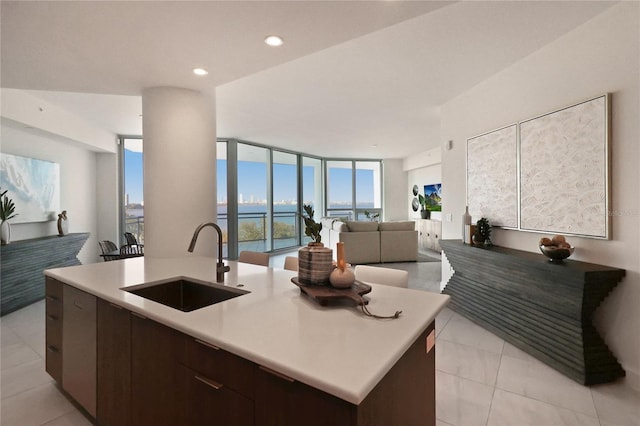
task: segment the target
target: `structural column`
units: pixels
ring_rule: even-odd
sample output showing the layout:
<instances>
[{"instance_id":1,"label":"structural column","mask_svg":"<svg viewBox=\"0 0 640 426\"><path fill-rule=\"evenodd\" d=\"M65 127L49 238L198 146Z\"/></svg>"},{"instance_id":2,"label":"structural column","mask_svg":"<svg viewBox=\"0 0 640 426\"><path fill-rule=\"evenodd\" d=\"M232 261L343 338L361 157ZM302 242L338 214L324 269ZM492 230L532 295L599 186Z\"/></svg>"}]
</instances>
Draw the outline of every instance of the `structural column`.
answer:
<instances>
[{"instance_id":1,"label":"structural column","mask_svg":"<svg viewBox=\"0 0 640 426\"><path fill-rule=\"evenodd\" d=\"M145 257L180 257L189 255L187 249L194 230L202 222L216 221L216 133L215 100L213 96L182 88L159 87L145 89L142 94L144 149L144 198L145 220ZM215 233L202 231L195 253L202 255L215 255Z\"/></svg>"}]
</instances>

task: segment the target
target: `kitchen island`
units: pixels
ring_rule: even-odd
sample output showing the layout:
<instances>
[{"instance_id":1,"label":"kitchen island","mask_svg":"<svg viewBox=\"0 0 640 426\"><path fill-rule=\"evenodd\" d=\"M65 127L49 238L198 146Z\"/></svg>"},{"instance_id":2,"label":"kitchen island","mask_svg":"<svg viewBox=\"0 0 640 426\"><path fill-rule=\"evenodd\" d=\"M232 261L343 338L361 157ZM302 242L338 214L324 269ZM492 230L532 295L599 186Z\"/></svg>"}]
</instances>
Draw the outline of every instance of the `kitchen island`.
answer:
<instances>
[{"instance_id":1,"label":"kitchen island","mask_svg":"<svg viewBox=\"0 0 640 426\"><path fill-rule=\"evenodd\" d=\"M138 258L65 268L47 270L47 371L101 424L167 424L200 422L209 414L221 415L215 408L217 402L201 399L197 386L226 391L223 407L241 416L218 424L262 424L297 425L306 413L304 424L401 425L435 425L435 381L434 318L449 300L448 296L414 290L375 285L368 295L370 311L387 316L401 309L402 315L396 320L379 320L363 315L359 308L346 304L338 306L321 306L302 294L291 282L294 272L229 261L232 270L225 275L225 287L247 291L243 295L189 312L183 312L123 290L144 284L182 277L211 282L215 281L215 261L211 258L194 256L174 259ZM193 386L184 377L195 377Z\"/></svg>"}]
</instances>

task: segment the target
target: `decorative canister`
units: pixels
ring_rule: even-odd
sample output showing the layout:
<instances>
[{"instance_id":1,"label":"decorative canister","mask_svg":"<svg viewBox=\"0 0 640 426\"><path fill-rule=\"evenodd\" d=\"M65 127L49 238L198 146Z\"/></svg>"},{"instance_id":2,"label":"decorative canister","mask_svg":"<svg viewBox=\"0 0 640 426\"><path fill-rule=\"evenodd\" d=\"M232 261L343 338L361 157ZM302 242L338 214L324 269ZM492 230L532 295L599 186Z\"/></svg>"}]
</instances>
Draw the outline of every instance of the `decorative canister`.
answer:
<instances>
[{"instance_id":1,"label":"decorative canister","mask_svg":"<svg viewBox=\"0 0 640 426\"><path fill-rule=\"evenodd\" d=\"M332 270L332 261L333 253L331 249L327 248L320 242L311 242L305 247L300 248L298 252L298 279L302 284L325 285L329 283L329 277Z\"/></svg>"}]
</instances>

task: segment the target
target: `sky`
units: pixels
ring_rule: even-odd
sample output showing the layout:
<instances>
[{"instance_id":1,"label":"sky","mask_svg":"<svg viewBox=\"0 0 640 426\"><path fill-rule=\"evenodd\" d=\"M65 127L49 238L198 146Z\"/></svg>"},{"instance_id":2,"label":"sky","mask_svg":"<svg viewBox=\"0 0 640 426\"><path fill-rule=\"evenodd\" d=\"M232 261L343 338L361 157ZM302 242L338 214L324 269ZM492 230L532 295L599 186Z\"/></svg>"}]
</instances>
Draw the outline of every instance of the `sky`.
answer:
<instances>
[{"instance_id":1,"label":"sky","mask_svg":"<svg viewBox=\"0 0 640 426\"><path fill-rule=\"evenodd\" d=\"M141 203L143 200L143 156L142 152L136 152L125 149L124 151L125 155L124 162L125 184L125 194L129 194L129 203Z\"/></svg>"},{"instance_id":2,"label":"sky","mask_svg":"<svg viewBox=\"0 0 640 426\"><path fill-rule=\"evenodd\" d=\"M254 200L262 200L266 198L266 163L239 161L238 166L238 191L247 202L253 194ZM125 194L129 194L129 203L141 203L143 199L143 154L125 149ZM273 200L277 202L296 199L296 169L294 165L276 164L273 174L274 186ZM330 199L331 203L351 201L351 169L332 169L329 174ZM373 202L373 171L357 169L356 174L356 189L359 202ZM226 160L217 160L218 188L218 199L223 200L226 193L227 179ZM309 182L313 181L313 167L303 167L303 182ZM314 200L313 185L306 185L303 197L305 201Z\"/></svg>"}]
</instances>

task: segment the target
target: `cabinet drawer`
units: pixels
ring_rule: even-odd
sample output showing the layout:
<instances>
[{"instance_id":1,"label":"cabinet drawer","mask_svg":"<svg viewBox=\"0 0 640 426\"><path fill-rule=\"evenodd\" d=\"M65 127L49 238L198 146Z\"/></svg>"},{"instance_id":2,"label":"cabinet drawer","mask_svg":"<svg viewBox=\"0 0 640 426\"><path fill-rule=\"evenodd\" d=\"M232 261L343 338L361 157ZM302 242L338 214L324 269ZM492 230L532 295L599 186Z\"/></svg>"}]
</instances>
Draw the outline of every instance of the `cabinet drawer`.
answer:
<instances>
[{"instance_id":1,"label":"cabinet drawer","mask_svg":"<svg viewBox=\"0 0 640 426\"><path fill-rule=\"evenodd\" d=\"M46 346L52 346L59 350L62 348L62 319L51 315L47 312L46 321Z\"/></svg>"},{"instance_id":2,"label":"cabinet drawer","mask_svg":"<svg viewBox=\"0 0 640 426\"><path fill-rule=\"evenodd\" d=\"M186 363L188 367L232 389L237 391L250 398L253 398L254 374L254 364L233 354L209 344L190 337L187 344Z\"/></svg>"},{"instance_id":3,"label":"cabinet drawer","mask_svg":"<svg viewBox=\"0 0 640 426\"><path fill-rule=\"evenodd\" d=\"M47 318L53 318L51 319L61 320L62 316L62 301L57 299L51 299L47 298L45 304Z\"/></svg>"},{"instance_id":4,"label":"cabinet drawer","mask_svg":"<svg viewBox=\"0 0 640 426\"><path fill-rule=\"evenodd\" d=\"M62 354L61 347L56 347L51 345L47 343L46 348L46 371L54 380L60 384L62 383Z\"/></svg>"},{"instance_id":5,"label":"cabinet drawer","mask_svg":"<svg viewBox=\"0 0 640 426\"><path fill-rule=\"evenodd\" d=\"M193 425L217 425L254 426L254 414L253 401L245 396L206 376L185 367L182 367L187 385L186 412L186 424Z\"/></svg>"},{"instance_id":6,"label":"cabinet drawer","mask_svg":"<svg viewBox=\"0 0 640 426\"><path fill-rule=\"evenodd\" d=\"M60 281L47 277L45 284L45 293L47 300L54 300L61 301L63 294L63 285Z\"/></svg>"}]
</instances>

